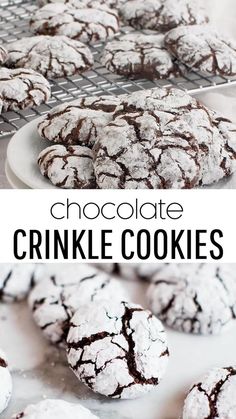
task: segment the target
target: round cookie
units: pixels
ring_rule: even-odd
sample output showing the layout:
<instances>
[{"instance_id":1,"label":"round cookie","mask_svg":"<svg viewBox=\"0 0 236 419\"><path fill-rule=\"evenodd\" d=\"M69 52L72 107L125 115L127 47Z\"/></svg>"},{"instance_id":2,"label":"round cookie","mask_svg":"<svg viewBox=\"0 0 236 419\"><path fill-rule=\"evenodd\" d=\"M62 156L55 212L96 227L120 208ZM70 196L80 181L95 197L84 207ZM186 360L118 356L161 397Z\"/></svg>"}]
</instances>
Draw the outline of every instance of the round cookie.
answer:
<instances>
[{"instance_id":1,"label":"round cookie","mask_svg":"<svg viewBox=\"0 0 236 419\"><path fill-rule=\"evenodd\" d=\"M38 164L42 175L49 179L51 183L58 187L68 189L96 189L96 183L93 166L93 157L92 152L89 148L80 146L70 146L66 147L62 145L53 145L43 150L39 155L38 160Z\"/></svg>"},{"instance_id":2,"label":"round cookie","mask_svg":"<svg viewBox=\"0 0 236 419\"><path fill-rule=\"evenodd\" d=\"M93 7L93 6L95 2L101 4L105 5L111 8L118 8L128 0L125 0L78 0L38 0L38 3L40 7L41 7L49 3L61 3L73 5L73 7L77 7L80 8L82 3L88 6Z\"/></svg>"},{"instance_id":3,"label":"round cookie","mask_svg":"<svg viewBox=\"0 0 236 419\"><path fill-rule=\"evenodd\" d=\"M7 45L9 55L7 63L11 68L29 68L39 72L48 78L65 77L75 74L79 74L89 69L93 64L93 55L87 46L80 42L64 36L57 36L53 37L45 36L35 36L28 38L22 38Z\"/></svg>"},{"instance_id":4,"label":"round cookie","mask_svg":"<svg viewBox=\"0 0 236 419\"><path fill-rule=\"evenodd\" d=\"M104 96L84 97L76 100L70 103L65 103L55 107L42 119L38 126L38 131L40 136L52 142L67 145L80 145L92 148L96 140L98 131L99 131L112 120L114 113L121 100L116 97L107 95L109 96Z\"/></svg>"},{"instance_id":5,"label":"round cookie","mask_svg":"<svg viewBox=\"0 0 236 419\"><path fill-rule=\"evenodd\" d=\"M160 34L147 34L131 33L121 37L117 40L113 40L106 45L103 53L102 62L108 70L127 77L138 78L147 78L152 80L157 79L165 79L174 77L178 77L181 73L180 67L169 52L168 52L163 43L164 35Z\"/></svg>"},{"instance_id":6,"label":"round cookie","mask_svg":"<svg viewBox=\"0 0 236 419\"><path fill-rule=\"evenodd\" d=\"M135 92L123 98L122 103L117 109L112 122L108 124L98 133L96 143L93 149L94 155L94 169L98 187L102 189L127 189L148 188L152 189L191 188L202 185L210 184L232 174L236 168L236 141L235 126L224 118L215 114L194 98L181 90L170 88L164 89L155 89Z\"/></svg>"},{"instance_id":7,"label":"round cookie","mask_svg":"<svg viewBox=\"0 0 236 419\"><path fill-rule=\"evenodd\" d=\"M35 270L35 264L14 264L0 263L0 301L9 302L13 302L23 300L27 295L30 289L35 282L34 274Z\"/></svg>"},{"instance_id":8,"label":"round cookie","mask_svg":"<svg viewBox=\"0 0 236 419\"><path fill-rule=\"evenodd\" d=\"M221 35L214 29L206 25L196 25L192 26L180 27L173 30L168 33L165 38L165 44L170 53L192 69L208 74L226 76L236 76L236 42Z\"/></svg>"},{"instance_id":9,"label":"round cookie","mask_svg":"<svg viewBox=\"0 0 236 419\"><path fill-rule=\"evenodd\" d=\"M30 107L37 106L49 100L51 93L50 85L46 79L40 74L30 69L14 69L0 68L0 97L2 97L3 105L3 111L23 109Z\"/></svg>"},{"instance_id":10,"label":"round cookie","mask_svg":"<svg viewBox=\"0 0 236 419\"><path fill-rule=\"evenodd\" d=\"M71 368L79 379L95 392L114 398L131 399L139 397L158 385L165 372L169 356L164 329L160 321L153 316L148 310L144 310L141 306L124 302L118 303L111 300L101 302L98 306L95 302L83 306L77 311L71 321L67 340L68 348L68 361Z\"/></svg>"},{"instance_id":11,"label":"round cookie","mask_svg":"<svg viewBox=\"0 0 236 419\"><path fill-rule=\"evenodd\" d=\"M181 25L190 25L206 23L208 20L203 10L198 3L190 0L130 0L122 5L120 11L123 19L125 23L137 29L152 29L158 32L167 32L171 29Z\"/></svg>"},{"instance_id":12,"label":"round cookie","mask_svg":"<svg viewBox=\"0 0 236 419\"><path fill-rule=\"evenodd\" d=\"M92 412L81 405L77 403L70 403L66 401L59 399L46 399L34 404L30 405L25 408L24 411L12 417L12 419L18 419L22 418L29 419L88 419L98 419L98 417L92 414Z\"/></svg>"},{"instance_id":13,"label":"round cookie","mask_svg":"<svg viewBox=\"0 0 236 419\"><path fill-rule=\"evenodd\" d=\"M99 41L104 41L108 38L113 36L119 29L119 21L117 12L104 5L100 5L99 3L94 3L94 7L85 6L81 2L81 8L74 8L71 4L55 3L53 4L48 4L35 12L30 22L31 28L35 33L42 35L49 35L53 36L58 35L64 35L70 38L84 42L93 43Z\"/></svg>"},{"instance_id":14,"label":"round cookie","mask_svg":"<svg viewBox=\"0 0 236 419\"><path fill-rule=\"evenodd\" d=\"M6 409L9 403L12 393L12 380L11 375L8 368L8 363L6 359L5 353L0 349L0 414Z\"/></svg>"},{"instance_id":15,"label":"round cookie","mask_svg":"<svg viewBox=\"0 0 236 419\"><path fill-rule=\"evenodd\" d=\"M1 45L0 46L0 65L4 64L6 61L8 57L8 54L5 48Z\"/></svg>"},{"instance_id":16,"label":"round cookie","mask_svg":"<svg viewBox=\"0 0 236 419\"><path fill-rule=\"evenodd\" d=\"M96 303L102 299L107 298L116 301L127 300L127 295L118 280L111 278L111 276L90 266L76 265L62 268L64 267L59 266L54 269L52 268L32 291L29 297L29 304L32 310L34 319L36 323L42 330L46 338L55 344L64 345L68 330L70 319L78 308L82 305L92 301L96 301Z\"/></svg>"},{"instance_id":17,"label":"round cookie","mask_svg":"<svg viewBox=\"0 0 236 419\"><path fill-rule=\"evenodd\" d=\"M188 333L207 335L212 334L219 334L228 326L232 324L232 320L236 318L236 279L233 267L221 265L201 264L197 264L177 265L173 264L166 267L156 275L154 283L150 285L147 293L150 308L154 314L158 316L165 324L174 329Z\"/></svg>"},{"instance_id":18,"label":"round cookie","mask_svg":"<svg viewBox=\"0 0 236 419\"><path fill-rule=\"evenodd\" d=\"M208 418L215 419L234 419L236 416L236 406L235 402L236 386L236 367L234 366L223 368L215 368L209 371L200 381L193 385L185 400L182 419L204 419Z\"/></svg>"}]
</instances>

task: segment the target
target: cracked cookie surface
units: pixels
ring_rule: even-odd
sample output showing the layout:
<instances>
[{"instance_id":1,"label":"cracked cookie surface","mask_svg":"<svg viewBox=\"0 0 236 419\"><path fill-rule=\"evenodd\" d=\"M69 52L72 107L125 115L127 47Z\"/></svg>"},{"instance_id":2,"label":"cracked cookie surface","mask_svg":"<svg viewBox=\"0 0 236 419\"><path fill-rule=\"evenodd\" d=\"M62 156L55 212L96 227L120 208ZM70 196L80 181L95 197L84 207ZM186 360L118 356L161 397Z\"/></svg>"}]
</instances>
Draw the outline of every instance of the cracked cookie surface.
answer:
<instances>
[{"instance_id":1,"label":"cracked cookie surface","mask_svg":"<svg viewBox=\"0 0 236 419\"><path fill-rule=\"evenodd\" d=\"M0 46L0 65L4 64L6 61L8 57L8 54L6 49L1 45Z\"/></svg>"},{"instance_id":2,"label":"cracked cookie surface","mask_svg":"<svg viewBox=\"0 0 236 419\"><path fill-rule=\"evenodd\" d=\"M236 168L236 126L224 118L211 111L198 101L183 91L176 89L157 89L136 92L124 97L120 106L116 110L112 122L107 125L98 133L96 143L93 149L94 155L94 168L98 187L102 189L127 189L148 188L152 189L189 188L213 183L233 173Z\"/></svg>"},{"instance_id":3,"label":"cracked cookie surface","mask_svg":"<svg viewBox=\"0 0 236 419\"><path fill-rule=\"evenodd\" d=\"M12 380L11 375L8 368L8 364L5 353L0 349L0 414L6 409L9 403L12 393Z\"/></svg>"},{"instance_id":4,"label":"cracked cookie surface","mask_svg":"<svg viewBox=\"0 0 236 419\"><path fill-rule=\"evenodd\" d=\"M236 279L233 267L226 265L197 264L177 265L173 264L164 268L157 274L149 288L147 293L150 309L166 324L172 328L188 333L208 335L221 333L226 326L230 326L236 317Z\"/></svg>"},{"instance_id":5,"label":"cracked cookie surface","mask_svg":"<svg viewBox=\"0 0 236 419\"><path fill-rule=\"evenodd\" d=\"M22 300L26 297L28 293L35 281L34 273L35 274L35 264L14 264L0 263L0 301L9 302L13 302Z\"/></svg>"},{"instance_id":6,"label":"cracked cookie surface","mask_svg":"<svg viewBox=\"0 0 236 419\"><path fill-rule=\"evenodd\" d=\"M90 266L76 266L72 265L63 268L62 266L56 267L52 267L40 282L31 292L29 298L29 305L32 311L35 322L42 330L46 338L55 344L64 346L70 321L75 312L81 305L86 304L91 301L99 301L105 298L120 301L128 297L119 281L104 273Z\"/></svg>"},{"instance_id":7,"label":"cracked cookie surface","mask_svg":"<svg viewBox=\"0 0 236 419\"><path fill-rule=\"evenodd\" d=\"M92 412L78 403L70 403L66 401L59 399L46 399L34 404L29 405L21 412L11 418L14 419L19 419L23 418L28 419L87 419L98 419L98 417L92 414Z\"/></svg>"},{"instance_id":8,"label":"cracked cookie surface","mask_svg":"<svg viewBox=\"0 0 236 419\"><path fill-rule=\"evenodd\" d=\"M168 50L179 60L191 68L198 71L209 74L225 76L236 76L236 42L219 34L217 31L207 25L197 25L176 28L168 33L165 38L165 44Z\"/></svg>"},{"instance_id":9,"label":"cracked cookie surface","mask_svg":"<svg viewBox=\"0 0 236 419\"><path fill-rule=\"evenodd\" d=\"M234 419L236 416L236 406L235 402L236 386L236 366L229 366L231 367L219 368L215 368L211 370L197 383L193 385L185 400L182 419Z\"/></svg>"},{"instance_id":10,"label":"cracked cookie surface","mask_svg":"<svg viewBox=\"0 0 236 419\"><path fill-rule=\"evenodd\" d=\"M121 6L121 14L126 24L130 25L137 29L152 29L161 32L166 32L180 25L189 25L206 23L208 20L203 10L195 2L188 0L131 0Z\"/></svg>"},{"instance_id":11,"label":"cracked cookie surface","mask_svg":"<svg viewBox=\"0 0 236 419\"><path fill-rule=\"evenodd\" d=\"M69 103L65 103L54 108L42 119L38 126L38 131L40 136L52 142L67 145L78 145L85 146L92 148L96 140L97 135L100 130L111 121L116 108L120 103L120 99L114 96L104 96L84 97Z\"/></svg>"},{"instance_id":12,"label":"cracked cookie surface","mask_svg":"<svg viewBox=\"0 0 236 419\"><path fill-rule=\"evenodd\" d=\"M79 74L89 69L93 64L93 57L91 52L88 47L79 41L73 40L64 36L59 36L51 37L41 35L43 36L36 36L24 38L13 42L7 45L9 55L7 63L11 68L13 67L30 68L50 78L63 77L69 76L75 74Z\"/></svg>"},{"instance_id":13,"label":"cracked cookie surface","mask_svg":"<svg viewBox=\"0 0 236 419\"><path fill-rule=\"evenodd\" d=\"M92 7L84 6L81 2L81 8L76 8L69 4L58 3L48 4L34 13L30 23L31 29L36 33L42 35L48 35L52 36L59 35L64 35L70 38L84 42L93 43L99 41L104 41L108 38L113 36L119 29L119 19L116 11L108 8L107 6L97 3Z\"/></svg>"},{"instance_id":14,"label":"cracked cookie surface","mask_svg":"<svg viewBox=\"0 0 236 419\"><path fill-rule=\"evenodd\" d=\"M23 109L35 106L39 106L40 104L48 101L51 95L51 91L50 86L47 80L40 74L30 69L8 69L2 67L0 70L0 97L2 97L3 105L3 111Z\"/></svg>"},{"instance_id":15,"label":"cracked cookie surface","mask_svg":"<svg viewBox=\"0 0 236 419\"><path fill-rule=\"evenodd\" d=\"M100 269L106 272L111 273L118 275L123 278L130 280L139 280L151 281L153 276L160 270L161 270L164 264L158 263L120 263L100 263L96 265Z\"/></svg>"},{"instance_id":16,"label":"cracked cookie surface","mask_svg":"<svg viewBox=\"0 0 236 419\"><path fill-rule=\"evenodd\" d=\"M38 3L41 7L49 3L61 3L73 5L74 7L78 7L81 8L81 3L82 3L88 6L93 7L95 3L98 3L102 5L105 5L111 8L118 8L127 1L125 0L97 0L99 1L93 0L38 0Z\"/></svg>"},{"instance_id":17,"label":"cracked cookie surface","mask_svg":"<svg viewBox=\"0 0 236 419\"><path fill-rule=\"evenodd\" d=\"M123 36L118 39L113 40L106 45L102 57L102 62L109 71L128 77L136 78L161 79L176 77L180 76L181 71L179 66L165 47L163 43L164 35L160 34L147 34L132 33Z\"/></svg>"},{"instance_id":18,"label":"cracked cookie surface","mask_svg":"<svg viewBox=\"0 0 236 419\"><path fill-rule=\"evenodd\" d=\"M38 160L38 164L42 175L49 179L51 183L58 187L66 189L96 189L96 183L93 166L93 156L90 148L79 146L66 146L56 144L45 149L39 154Z\"/></svg>"},{"instance_id":19,"label":"cracked cookie surface","mask_svg":"<svg viewBox=\"0 0 236 419\"><path fill-rule=\"evenodd\" d=\"M101 301L99 306L94 302L80 308L71 320L67 341L68 347L68 361L71 368L79 379L95 392L114 398L132 399L140 396L158 385L165 372L169 356L164 329L160 321L153 316L148 310L144 310L141 306L125 302L117 303L110 301Z\"/></svg>"}]
</instances>

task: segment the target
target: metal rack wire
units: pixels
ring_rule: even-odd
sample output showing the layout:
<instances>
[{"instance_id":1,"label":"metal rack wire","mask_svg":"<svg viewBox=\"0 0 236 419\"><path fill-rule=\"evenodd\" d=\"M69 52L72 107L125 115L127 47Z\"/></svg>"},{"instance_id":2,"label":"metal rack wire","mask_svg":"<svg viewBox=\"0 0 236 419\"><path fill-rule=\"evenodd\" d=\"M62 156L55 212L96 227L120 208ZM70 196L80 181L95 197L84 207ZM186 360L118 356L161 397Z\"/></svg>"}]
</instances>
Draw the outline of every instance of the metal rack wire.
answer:
<instances>
[{"instance_id":1,"label":"metal rack wire","mask_svg":"<svg viewBox=\"0 0 236 419\"><path fill-rule=\"evenodd\" d=\"M169 86L173 85L186 90L191 93L195 93L227 84L236 84L236 79L230 80L223 77L207 76L194 72L188 72L184 77L158 81L150 81L146 79L130 80L109 72L106 68L101 65L99 57L104 45L103 43L98 43L91 47L95 61L94 67L81 75L76 75L66 78L61 78L51 81L52 97L48 103L34 108L21 111L12 111L4 113L0 116L0 137L13 133L25 124L35 118L46 113L53 107L63 102L75 99L82 96L91 95L113 94L117 95L150 88L157 87ZM30 16L37 8L36 2L31 0L8 0L0 4L0 43L7 43L26 36L31 36L28 23ZM132 28L123 27L120 32L125 33L130 32Z\"/></svg>"}]
</instances>

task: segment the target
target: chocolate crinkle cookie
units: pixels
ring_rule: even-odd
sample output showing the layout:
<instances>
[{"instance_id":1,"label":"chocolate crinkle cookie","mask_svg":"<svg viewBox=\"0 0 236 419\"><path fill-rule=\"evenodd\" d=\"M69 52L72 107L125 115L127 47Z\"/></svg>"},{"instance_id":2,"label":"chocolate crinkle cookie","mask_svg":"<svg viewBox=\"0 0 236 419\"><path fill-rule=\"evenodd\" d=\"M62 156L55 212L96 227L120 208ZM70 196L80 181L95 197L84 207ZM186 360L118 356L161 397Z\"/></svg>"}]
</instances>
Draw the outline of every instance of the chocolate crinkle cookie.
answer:
<instances>
[{"instance_id":1,"label":"chocolate crinkle cookie","mask_svg":"<svg viewBox=\"0 0 236 419\"><path fill-rule=\"evenodd\" d=\"M30 107L37 106L44 102L48 101L51 95L51 91L49 83L42 75L34 71L35 70L21 68L17 69L10 69L1 67L0 70L0 98L2 98L3 106L3 111L23 109Z\"/></svg>"},{"instance_id":2,"label":"chocolate crinkle cookie","mask_svg":"<svg viewBox=\"0 0 236 419\"><path fill-rule=\"evenodd\" d=\"M98 270L93 267L84 265L76 266L75 265L63 266L59 265L51 268L44 274L44 278L35 287L30 294L29 299L29 305L32 311L35 322L42 330L46 338L54 344L64 346L68 331L71 318L79 307L92 301L99 301L104 299L110 299L113 301L121 301L129 298L123 287L118 280L105 273Z\"/></svg>"},{"instance_id":3,"label":"chocolate crinkle cookie","mask_svg":"<svg viewBox=\"0 0 236 419\"><path fill-rule=\"evenodd\" d=\"M23 300L28 294L31 288L34 284L36 282L35 273L36 268L34 264L24 264L4 263L0 263L0 301L9 302L13 302Z\"/></svg>"},{"instance_id":4,"label":"chocolate crinkle cookie","mask_svg":"<svg viewBox=\"0 0 236 419\"><path fill-rule=\"evenodd\" d=\"M212 334L219 334L227 327L231 325L236 317L236 281L235 270L233 266L227 265L195 264L179 265L172 264L166 267L157 274L153 284L151 284L148 290L148 295L149 305L154 314L158 316L165 324L174 329L188 333L207 335Z\"/></svg>"},{"instance_id":5,"label":"chocolate crinkle cookie","mask_svg":"<svg viewBox=\"0 0 236 419\"><path fill-rule=\"evenodd\" d=\"M211 184L233 173L236 168L236 126L223 117L208 109L200 102L183 91L172 88L156 89L140 91L125 96L113 115L113 120L98 133L94 149L94 169L98 187L102 189L116 188L125 189L149 188L154 189L189 188Z\"/></svg>"},{"instance_id":6,"label":"chocolate crinkle cookie","mask_svg":"<svg viewBox=\"0 0 236 419\"><path fill-rule=\"evenodd\" d=\"M111 300L100 302L100 304L92 303L82 306L76 313L71 321L67 340L68 348L68 361L71 368L79 379L95 392L114 398L132 399L142 395L158 385L165 372L169 356L165 332L160 321L153 316L148 310L144 310L141 306L124 302L118 303Z\"/></svg>"},{"instance_id":7,"label":"chocolate crinkle cookie","mask_svg":"<svg viewBox=\"0 0 236 419\"><path fill-rule=\"evenodd\" d=\"M102 58L102 62L108 70L124 76L134 78L163 79L180 76L181 70L173 56L168 52L163 43L164 35L160 34L148 34L130 33L108 43L105 47Z\"/></svg>"},{"instance_id":8,"label":"chocolate crinkle cookie","mask_svg":"<svg viewBox=\"0 0 236 419\"><path fill-rule=\"evenodd\" d=\"M42 175L49 179L52 184L58 187L68 189L96 189L96 183L93 166L93 158L91 149L80 146L72 146L56 145L58 144L45 148L39 155L38 160L38 164Z\"/></svg>"},{"instance_id":9,"label":"chocolate crinkle cookie","mask_svg":"<svg viewBox=\"0 0 236 419\"><path fill-rule=\"evenodd\" d=\"M96 266L100 269L106 272L111 273L118 275L122 278L129 280L137 280L152 281L153 276L160 270L162 269L165 264L159 263L98 263Z\"/></svg>"},{"instance_id":10,"label":"chocolate crinkle cookie","mask_svg":"<svg viewBox=\"0 0 236 419\"><path fill-rule=\"evenodd\" d=\"M204 375L201 380L195 384L193 386L189 392L185 400L182 419L235 419L236 415L236 406L235 402L236 386L236 366L228 366L230 367L214 368Z\"/></svg>"},{"instance_id":11,"label":"chocolate crinkle cookie","mask_svg":"<svg viewBox=\"0 0 236 419\"><path fill-rule=\"evenodd\" d=\"M12 419L19 419L23 418L28 419L87 419L99 419L98 417L92 414L92 412L81 405L77 403L70 403L66 401L59 399L46 399L34 404L28 405L23 411L12 417Z\"/></svg>"},{"instance_id":12,"label":"chocolate crinkle cookie","mask_svg":"<svg viewBox=\"0 0 236 419\"><path fill-rule=\"evenodd\" d=\"M168 33L165 38L165 46L176 58L192 69L209 74L225 76L236 76L236 42L233 40L221 35L219 32L207 25L196 25L176 28Z\"/></svg>"},{"instance_id":13,"label":"chocolate crinkle cookie","mask_svg":"<svg viewBox=\"0 0 236 419\"><path fill-rule=\"evenodd\" d=\"M197 2L189 0L129 0L121 6L121 14L125 23L137 29L152 29L161 32L166 32L180 25L190 25L207 23L208 19L204 12Z\"/></svg>"},{"instance_id":14,"label":"chocolate crinkle cookie","mask_svg":"<svg viewBox=\"0 0 236 419\"><path fill-rule=\"evenodd\" d=\"M83 4L90 7L94 7L94 5L98 3L102 5L102 4L112 8L118 8L128 0L38 0L38 5L41 7L49 3L61 3L73 5L73 7L81 8L81 4Z\"/></svg>"},{"instance_id":15,"label":"chocolate crinkle cookie","mask_svg":"<svg viewBox=\"0 0 236 419\"><path fill-rule=\"evenodd\" d=\"M58 36L52 37L51 36L40 36L35 36L28 38L23 38L8 44L7 49L9 54L7 63L11 68L13 67L30 68L50 78L59 77L66 77L75 74L79 74L89 69L93 64L93 56L89 48L82 43L64 36Z\"/></svg>"},{"instance_id":16,"label":"chocolate crinkle cookie","mask_svg":"<svg viewBox=\"0 0 236 419\"><path fill-rule=\"evenodd\" d=\"M7 361L5 353L0 349L0 414L6 409L9 403L12 393L12 380L10 372L8 366L8 361Z\"/></svg>"},{"instance_id":17,"label":"chocolate crinkle cookie","mask_svg":"<svg viewBox=\"0 0 236 419\"><path fill-rule=\"evenodd\" d=\"M40 136L52 142L67 145L78 145L85 146L92 148L96 140L97 135L100 130L112 120L115 110L120 103L120 99L114 96L104 96L84 97L76 100L70 103L65 103L54 108L42 119L38 126L38 131Z\"/></svg>"},{"instance_id":18,"label":"chocolate crinkle cookie","mask_svg":"<svg viewBox=\"0 0 236 419\"><path fill-rule=\"evenodd\" d=\"M8 57L8 54L6 49L1 45L0 46L0 65L4 64L6 61Z\"/></svg>"},{"instance_id":19,"label":"chocolate crinkle cookie","mask_svg":"<svg viewBox=\"0 0 236 419\"><path fill-rule=\"evenodd\" d=\"M64 35L79 41L93 43L99 41L104 41L108 38L113 36L119 29L119 22L118 13L113 9L108 8L106 5L102 5L96 1L92 7L81 2L81 8L73 7L73 5L60 3L48 4L35 12L31 19L30 25L33 32L42 35L48 35L52 36L59 35Z\"/></svg>"}]
</instances>

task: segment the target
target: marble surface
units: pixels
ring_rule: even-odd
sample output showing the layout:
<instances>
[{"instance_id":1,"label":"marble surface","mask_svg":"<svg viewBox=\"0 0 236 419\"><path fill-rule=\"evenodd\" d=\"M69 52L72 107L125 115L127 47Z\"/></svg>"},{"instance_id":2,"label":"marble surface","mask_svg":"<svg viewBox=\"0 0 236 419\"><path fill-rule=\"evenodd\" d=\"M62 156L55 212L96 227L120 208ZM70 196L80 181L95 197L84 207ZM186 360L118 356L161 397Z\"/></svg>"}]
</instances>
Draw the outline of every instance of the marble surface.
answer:
<instances>
[{"instance_id":1,"label":"marble surface","mask_svg":"<svg viewBox=\"0 0 236 419\"><path fill-rule=\"evenodd\" d=\"M17 304L0 304L0 346L8 354L10 368L13 376L14 389L12 399L8 409L1 415L1 419L10 419L13 413L20 412L27 404L36 402L46 398L60 398L68 401L79 402L90 409L102 419L178 419L181 414L183 399L186 389L190 387L191 383L210 367L217 366L228 366L235 363L236 329L236 324L220 336L203 337L187 335L167 330L171 357L167 373L160 385L145 397L131 401L109 400L93 393L89 389L79 382L68 367L64 351L53 348L43 337L40 330L35 326L26 302ZM139 285L133 282L126 283L133 301L146 305L145 297L146 285Z\"/></svg>"}]
</instances>

